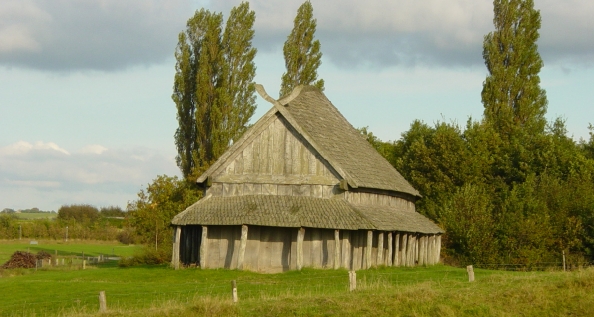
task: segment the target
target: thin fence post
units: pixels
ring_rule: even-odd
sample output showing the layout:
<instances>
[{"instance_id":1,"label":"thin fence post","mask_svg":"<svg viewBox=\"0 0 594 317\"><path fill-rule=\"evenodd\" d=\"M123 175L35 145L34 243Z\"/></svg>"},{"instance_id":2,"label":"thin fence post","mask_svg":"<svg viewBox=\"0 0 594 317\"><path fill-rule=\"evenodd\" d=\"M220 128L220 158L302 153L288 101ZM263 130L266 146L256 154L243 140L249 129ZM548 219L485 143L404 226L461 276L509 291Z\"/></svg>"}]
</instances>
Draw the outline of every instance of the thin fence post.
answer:
<instances>
[{"instance_id":1,"label":"thin fence post","mask_svg":"<svg viewBox=\"0 0 594 317\"><path fill-rule=\"evenodd\" d=\"M99 294L99 312L101 312L102 313L107 311L107 307L106 300L105 291L100 291Z\"/></svg>"},{"instance_id":2,"label":"thin fence post","mask_svg":"<svg viewBox=\"0 0 594 317\"><path fill-rule=\"evenodd\" d=\"M354 271L349 271L349 290L352 291L356 289L356 272Z\"/></svg>"},{"instance_id":3,"label":"thin fence post","mask_svg":"<svg viewBox=\"0 0 594 317\"><path fill-rule=\"evenodd\" d=\"M563 249L562 253L563 261L563 270L565 273L566 269L566 262L565 253Z\"/></svg>"},{"instance_id":4,"label":"thin fence post","mask_svg":"<svg viewBox=\"0 0 594 317\"><path fill-rule=\"evenodd\" d=\"M474 280L474 274L473 267L474 266L470 265L466 267L468 268L467 269L469 282L473 282Z\"/></svg>"},{"instance_id":5,"label":"thin fence post","mask_svg":"<svg viewBox=\"0 0 594 317\"><path fill-rule=\"evenodd\" d=\"M83 260L82 269L85 270L86 268L86 260Z\"/></svg>"},{"instance_id":6,"label":"thin fence post","mask_svg":"<svg viewBox=\"0 0 594 317\"><path fill-rule=\"evenodd\" d=\"M237 303L238 301L237 289L236 280L232 280L232 295L233 303Z\"/></svg>"}]
</instances>

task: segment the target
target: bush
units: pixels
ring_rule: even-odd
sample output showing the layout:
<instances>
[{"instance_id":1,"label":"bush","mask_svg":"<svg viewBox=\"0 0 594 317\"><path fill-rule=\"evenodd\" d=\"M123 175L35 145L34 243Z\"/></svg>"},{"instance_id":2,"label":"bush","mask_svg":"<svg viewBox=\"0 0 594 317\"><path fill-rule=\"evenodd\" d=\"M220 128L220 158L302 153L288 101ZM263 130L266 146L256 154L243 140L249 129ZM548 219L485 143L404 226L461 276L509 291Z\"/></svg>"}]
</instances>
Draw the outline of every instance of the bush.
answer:
<instances>
[{"instance_id":1,"label":"bush","mask_svg":"<svg viewBox=\"0 0 594 317\"><path fill-rule=\"evenodd\" d=\"M171 261L171 248L163 248L156 250L150 247L144 247L142 250L130 257L123 258L119 261L118 265L121 267L127 267L141 265L156 265L168 263Z\"/></svg>"}]
</instances>

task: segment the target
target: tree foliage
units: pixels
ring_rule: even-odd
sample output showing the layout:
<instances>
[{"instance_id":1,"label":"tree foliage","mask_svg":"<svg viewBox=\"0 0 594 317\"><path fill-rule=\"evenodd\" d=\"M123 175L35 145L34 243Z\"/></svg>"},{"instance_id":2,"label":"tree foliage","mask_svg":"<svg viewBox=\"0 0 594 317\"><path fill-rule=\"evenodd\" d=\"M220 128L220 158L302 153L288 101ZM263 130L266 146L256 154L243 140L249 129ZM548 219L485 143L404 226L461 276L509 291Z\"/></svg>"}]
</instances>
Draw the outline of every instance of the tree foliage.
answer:
<instances>
[{"instance_id":1,"label":"tree foliage","mask_svg":"<svg viewBox=\"0 0 594 317\"><path fill-rule=\"evenodd\" d=\"M200 198L200 194L195 184L183 179L178 179L177 176L171 177L164 175L159 175L145 190L141 190L138 194L138 199L128 203L129 223L135 230L137 236L142 243L152 245L170 248L171 244L171 234L170 223L174 216L184 210Z\"/></svg>"},{"instance_id":2,"label":"tree foliage","mask_svg":"<svg viewBox=\"0 0 594 317\"><path fill-rule=\"evenodd\" d=\"M324 91L324 79L318 79L317 70L321 64L321 60L322 54L320 50L321 45L318 39L314 40L317 22L313 17L313 6L309 0L300 5L294 20L294 26L290 34L284 44L283 51L285 60L286 72L282 75L282 79L280 93L281 97L287 95L298 85L313 85Z\"/></svg>"},{"instance_id":3,"label":"tree foliage","mask_svg":"<svg viewBox=\"0 0 594 317\"><path fill-rule=\"evenodd\" d=\"M61 220L74 220L78 222L83 223L93 222L100 218L99 210L95 207L87 204L74 204L72 205L64 205L59 208L57 218Z\"/></svg>"},{"instance_id":4,"label":"tree foliage","mask_svg":"<svg viewBox=\"0 0 594 317\"><path fill-rule=\"evenodd\" d=\"M506 135L511 134L518 128L528 133L542 132L545 126L546 120L544 116L546 112L547 100L545 91L540 88L539 72L543 65L536 42L539 37L539 29L541 25L541 19L539 11L534 9L533 0L494 0L494 21L495 31L485 35L483 47L483 57L489 73L484 83L481 96L484 107L485 119L496 127L497 131Z\"/></svg>"},{"instance_id":5,"label":"tree foliage","mask_svg":"<svg viewBox=\"0 0 594 317\"><path fill-rule=\"evenodd\" d=\"M444 253L453 263L470 264L506 263L520 265L539 265L559 262L564 251L570 263L594 260L594 136L576 143L569 135L563 120L558 118L547 124L545 117L547 102L545 91L540 88L539 72L543 64L537 50L538 31L541 22L539 12L533 8L533 0L494 0L494 17L495 31L485 36L483 55L489 74L484 83L482 94L484 115L481 121L469 120L464 130L457 125L439 122L432 126L416 120L396 143L384 143L365 130L368 141L398 169L424 197L417 204L418 210L440 224L445 230Z\"/></svg>"},{"instance_id":6,"label":"tree foliage","mask_svg":"<svg viewBox=\"0 0 594 317\"><path fill-rule=\"evenodd\" d=\"M251 44L254 35L253 26L255 19L255 13L250 11L248 2L244 2L232 9L223 33L223 17L221 13L213 13L204 9L198 11L187 21L186 30L179 34L177 47L175 52L176 64L172 99L176 103L178 126L175 135L175 142L178 152L176 160L185 179L194 179L224 152L232 141L236 141L243 133L256 107L254 92L255 65L253 61L257 50Z\"/></svg>"}]
</instances>

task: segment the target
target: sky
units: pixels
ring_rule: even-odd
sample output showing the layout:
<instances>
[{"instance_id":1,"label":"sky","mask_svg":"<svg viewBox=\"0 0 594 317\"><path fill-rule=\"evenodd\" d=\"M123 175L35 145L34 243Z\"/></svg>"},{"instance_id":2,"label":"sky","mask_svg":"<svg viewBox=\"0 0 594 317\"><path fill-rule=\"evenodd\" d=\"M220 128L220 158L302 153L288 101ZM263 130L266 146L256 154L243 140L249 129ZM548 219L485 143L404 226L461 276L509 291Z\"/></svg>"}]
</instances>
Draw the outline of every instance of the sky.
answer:
<instances>
[{"instance_id":1,"label":"sky","mask_svg":"<svg viewBox=\"0 0 594 317\"><path fill-rule=\"evenodd\" d=\"M181 175L175 163L176 151L173 138L177 126L175 105L171 99L175 63L174 54L178 35L195 11L204 8L227 15L241 1L140 0L0 0L0 208L55 210L66 204L90 204L98 207L119 206L123 208L158 175ZM431 124L441 121L457 123L463 127L469 118L480 121L483 111L480 94L487 72L482 57L483 36L493 30L493 8L490 0L323 0L312 0L323 57L318 73L325 81L325 94L354 127L366 127L384 141L399 139L415 119ZM547 119L564 118L570 135L576 140L589 138L588 123L594 123L594 2L587 0L535 0L535 8L541 11L542 24L538 46L545 65L540 74L542 88L546 90L549 103ZM264 85L269 95L277 97L284 66L282 46L293 25L293 20L302 0L269 1L259 0L249 2L256 15L254 46L258 51L255 61L257 68L256 82ZM252 121L258 120L271 106L258 95L258 107Z\"/></svg>"}]
</instances>

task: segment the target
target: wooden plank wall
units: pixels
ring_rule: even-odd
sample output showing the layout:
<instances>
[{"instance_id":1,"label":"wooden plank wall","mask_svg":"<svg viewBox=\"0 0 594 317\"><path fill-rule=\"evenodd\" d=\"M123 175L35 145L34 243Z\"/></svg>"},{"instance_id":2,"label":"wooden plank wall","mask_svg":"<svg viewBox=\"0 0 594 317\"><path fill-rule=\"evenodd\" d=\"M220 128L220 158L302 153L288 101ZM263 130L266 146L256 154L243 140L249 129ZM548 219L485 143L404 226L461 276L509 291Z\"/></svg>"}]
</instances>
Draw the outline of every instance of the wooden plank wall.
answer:
<instances>
[{"instance_id":1,"label":"wooden plank wall","mask_svg":"<svg viewBox=\"0 0 594 317\"><path fill-rule=\"evenodd\" d=\"M318 153L292 128L286 123L284 118L277 116L272 122L250 141L247 141L235 156L229 158L226 165L218 169L213 176L213 182L242 182L265 183L284 183L285 179L289 183L295 183L299 184L310 183L331 185L337 183L340 177Z\"/></svg>"},{"instance_id":2,"label":"wooden plank wall","mask_svg":"<svg viewBox=\"0 0 594 317\"><path fill-rule=\"evenodd\" d=\"M349 192L345 192L345 199L351 203L355 204L368 205L379 205L397 207L401 210L415 212L416 210L414 202L404 199L400 197L392 196L379 193L372 193L352 191L347 191Z\"/></svg>"},{"instance_id":3,"label":"wooden plank wall","mask_svg":"<svg viewBox=\"0 0 594 317\"><path fill-rule=\"evenodd\" d=\"M344 194L337 185L301 184L270 184L248 183L215 183L207 189L206 194L209 194L213 196L222 196L226 197L248 195L276 195L299 196L307 196L319 198L330 198L336 195Z\"/></svg>"},{"instance_id":4,"label":"wooden plank wall","mask_svg":"<svg viewBox=\"0 0 594 317\"><path fill-rule=\"evenodd\" d=\"M437 235L424 235L416 233L372 231L364 230L339 230L337 236L334 229L305 228L304 239L302 245L303 251L303 267L322 268L346 268L352 270L365 269L378 266L402 266L433 265L439 262L439 256L441 237ZM297 268L297 234L298 228L284 228L253 226L249 226L244 257L243 269L268 273L281 272ZM207 237L207 258L205 264L207 268L219 268L236 269L241 242L241 226L208 226ZM369 236L374 240L369 243Z\"/></svg>"}]
</instances>

